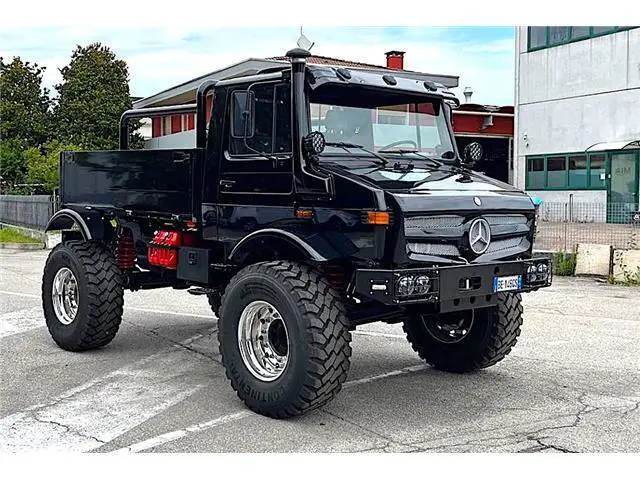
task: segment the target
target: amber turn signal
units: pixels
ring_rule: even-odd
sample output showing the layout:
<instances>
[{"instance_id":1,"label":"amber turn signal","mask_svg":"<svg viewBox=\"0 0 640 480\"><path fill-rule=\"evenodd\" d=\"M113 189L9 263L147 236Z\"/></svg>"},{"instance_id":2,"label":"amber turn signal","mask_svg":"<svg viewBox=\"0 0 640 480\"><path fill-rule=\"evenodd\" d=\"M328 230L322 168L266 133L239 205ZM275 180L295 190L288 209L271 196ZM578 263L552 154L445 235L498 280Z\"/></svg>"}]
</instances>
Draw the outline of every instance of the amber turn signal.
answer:
<instances>
[{"instance_id":1,"label":"amber turn signal","mask_svg":"<svg viewBox=\"0 0 640 480\"><path fill-rule=\"evenodd\" d=\"M390 225L390 216L388 212L380 212L374 211L372 212L367 212L367 223L373 225Z\"/></svg>"},{"instance_id":2,"label":"amber turn signal","mask_svg":"<svg viewBox=\"0 0 640 480\"><path fill-rule=\"evenodd\" d=\"M309 209L297 209L295 212L295 217L298 218L305 219L309 219L313 217L313 210Z\"/></svg>"}]
</instances>

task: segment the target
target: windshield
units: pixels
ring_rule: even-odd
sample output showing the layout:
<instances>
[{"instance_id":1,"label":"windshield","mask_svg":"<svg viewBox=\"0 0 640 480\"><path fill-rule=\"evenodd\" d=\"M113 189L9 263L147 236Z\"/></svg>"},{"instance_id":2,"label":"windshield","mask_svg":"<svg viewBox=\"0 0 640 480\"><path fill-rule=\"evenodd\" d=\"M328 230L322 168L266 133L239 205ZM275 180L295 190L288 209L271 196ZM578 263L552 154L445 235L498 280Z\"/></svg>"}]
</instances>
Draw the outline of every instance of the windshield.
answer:
<instances>
[{"instance_id":1,"label":"windshield","mask_svg":"<svg viewBox=\"0 0 640 480\"><path fill-rule=\"evenodd\" d=\"M359 145L375 152L408 151L416 151L433 158L440 158L447 152L446 158L454 152L442 105L437 101L422 101L418 103L396 103L397 99L392 103L383 95L368 99L368 105L358 105L363 99L358 99L350 106L348 100L340 98L341 104L313 102L313 97L310 104L311 130L323 133L327 143L347 143ZM336 146L327 146L324 155L346 154L344 149ZM368 155L365 151L354 151L353 154Z\"/></svg>"}]
</instances>

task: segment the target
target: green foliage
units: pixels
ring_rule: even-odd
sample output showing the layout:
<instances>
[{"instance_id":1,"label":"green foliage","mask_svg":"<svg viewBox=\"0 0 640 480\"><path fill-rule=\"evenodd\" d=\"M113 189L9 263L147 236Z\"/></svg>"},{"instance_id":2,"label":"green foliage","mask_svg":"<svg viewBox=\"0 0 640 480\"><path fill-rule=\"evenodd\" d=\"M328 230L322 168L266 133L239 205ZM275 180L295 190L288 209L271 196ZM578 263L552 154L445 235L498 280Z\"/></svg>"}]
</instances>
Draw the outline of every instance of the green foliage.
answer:
<instances>
[{"instance_id":1,"label":"green foliage","mask_svg":"<svg viewBox=\"0 0 640 480\"><path fill-rule=\"evenodd\" d=\"M28 146L40 147L46 140L50 129L50 109L51 103L48 90L42 88L42 78L45 68L29 62L23 62L20 57L14 57L11 62L5 64L0 56L0 138L4 141L14 139Z\"/></svg>"},{"instance_id":2,"label":"green foliage","mask_svg":"<svg viewBox=\"0 0 640 480\"><path fill-rule=\"evenodd\" d=\"M55 140L45 145L45 155L41 155L37 149L30 148L25 152L28 168L27 181L31 184L37 184L34 190L35 193L50 193L59 186L59 160L61 151L77 151L82 149L76 145L64 144L59 141Z\"/></svg>"},{"instance_id":3,"label":"green foliage","mask_svg":"<svg viewBox=\"0 0 640 480\"><path fill-rule=\"evenodd\" d=\"M562 251L560 251L555 254L554 263L555 265L554 274L560 276L572 276L575 274L576 260L576 256L575 252L569 253Z\"/></svg>"},{"instance_id":4,"label":"green foliage","mask_svg":"<svg viewBox=\"0 0 640 480\"><path fill-rule=\"evenodd\" d=\"M640 286L640 268L637 268L635 272L623 267L622 272L624 279L622 280L616 280L613 276L609 276L609 283L618 285L631 286Z\"/></svg>"},{"instance_id":5,"label":"green foliage","mask_svg":"<svg viewBox=\"0 0 640 480\"><path fill-rule=\"evenodd\" d=\"M56 88L59 93L59 99L55 111L56 133L62 142L78 145L87 150L106 150L117 149L119 145L119 122L121 114L132 106L128 82L129 78L128 68L125 61L117 59L115 55L109 48L97 42L84 47L79 46L73 51L70 64L61 69L62 81ZM141 141L139 137L134 139L134 143Z\"/></svg>"},{"instance_id":6,"label":"green foliage","mask_svg":"<svg viewBox=\"0 0 640 480\"><path fill-rule=\"evenodd\" d=\"M0 243L40 243L38 240L22 233L15 229L7 227L2 227L0 230Z\"/></svg>"},{"instance_id":7,"label":"green foliage","mask_svg":"<svg viewBox=\"0 0 640 480\"><path fill-rule=\"evenodd\" d=\"M59 96L54 109L47 89L42 89L42 79L44 68L16 57L8 64L0 56L0 192L5 193L50 193L59 183L58 175L59 155L62 150L97 150L118 148L120 114L131 107L128 82L128 69L125 61L117 59L109 48L98 43L84 47L78 46L73 52L69 65L61 69L62 83L56 86ZM130 148L142 148L143 138L136 133L130 140ZM139 129L139 122L130 122L132 131ZM41 184L27 187L23 184Z\"/></svg>"},{"instance_id":8,"label":"green foliage","mask_svg":"<svg viewBox=\"0 0 640 480\"><path fill-rule=\"evenodd\" d=\"M25 146L23 142L17 139L13 138L8 139L3 137L0 143L0 183L2 191L7 191L15 187L16 184L23 182L26 171L26 164L24 160L23 154Z\"/></svg>"}]
</instances>

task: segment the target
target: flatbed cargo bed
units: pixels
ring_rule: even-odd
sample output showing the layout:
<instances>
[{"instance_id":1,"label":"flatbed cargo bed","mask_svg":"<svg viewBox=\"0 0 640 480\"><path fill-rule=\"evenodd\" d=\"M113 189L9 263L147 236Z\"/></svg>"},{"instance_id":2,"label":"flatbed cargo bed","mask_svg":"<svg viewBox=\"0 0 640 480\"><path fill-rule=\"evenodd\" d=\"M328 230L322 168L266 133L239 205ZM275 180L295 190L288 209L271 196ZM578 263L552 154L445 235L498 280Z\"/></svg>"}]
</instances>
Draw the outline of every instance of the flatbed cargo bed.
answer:
<instances>
[{"instance_id":1,"label":"flatbed cargo bed","mask_svg":"<svg viewBox=\"0 0 640 480\"><path fill-rule=\"evenodd\" d=\"M190 217L196 215L198 206L194 200L193 192L198 192L201 184L201 165L199 151L195 149L165 150L128 150L64 152L61 159L61 202L63 206L86 205L94 207L101 206L107 209Z\"/></svg>"}]
</instances>

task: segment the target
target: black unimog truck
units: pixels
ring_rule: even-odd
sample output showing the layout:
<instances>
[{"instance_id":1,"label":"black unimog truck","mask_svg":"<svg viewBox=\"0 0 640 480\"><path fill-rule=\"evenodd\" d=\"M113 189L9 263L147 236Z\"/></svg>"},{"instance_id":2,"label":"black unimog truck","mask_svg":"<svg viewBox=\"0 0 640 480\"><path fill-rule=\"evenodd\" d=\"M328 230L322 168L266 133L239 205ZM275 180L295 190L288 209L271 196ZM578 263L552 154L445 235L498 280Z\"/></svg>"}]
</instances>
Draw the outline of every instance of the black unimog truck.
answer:
<instances>
[{"instance_id":1,"label":"black unimog truck","mask_svg":"<svg viewBox=\"0 0 640 480\"><path fill-rule=\"evenodd\" d=\"M302 414L331 400L341 388L350 367L350 331L369 322L402 323L409 342L421 358L437 369L463 373L495 364L507 355L516 342L522 321L521 294L551 284L551 264L547 258L532 257L535 206L525 193L470 170L478 144L469 145L461 159L453 138L450 113L455 97L434 84L401 77L402 73L376 74L353 69L306 65L307 52L296 48L288 53L291 65L229 80L201 84L196 104L134 110L122 114L120 151L66 152L61 155L61 208L51 220L47 230L62 230L63 242L51 252L44 270L42 297L47 326L55 342L65 350L77 351L106 346L116 335L123 312L123 291L167 287L205 295L218 319L218 335L223 363L234 390L247 406L258 413L279 418ZM129 119L156 115L196 112L196 149L128 150ZM213 115L205 119L205 97L213 94Z\"/></svg>"}]
</instances>

